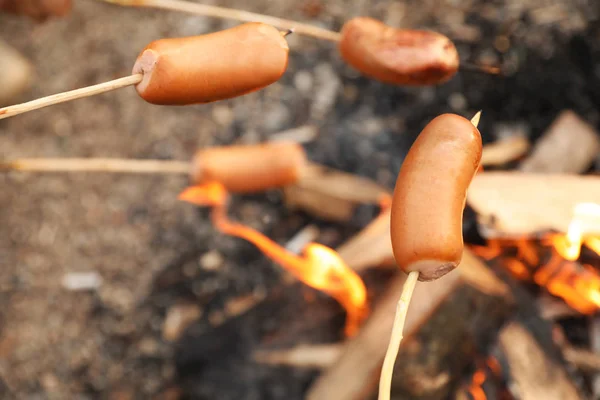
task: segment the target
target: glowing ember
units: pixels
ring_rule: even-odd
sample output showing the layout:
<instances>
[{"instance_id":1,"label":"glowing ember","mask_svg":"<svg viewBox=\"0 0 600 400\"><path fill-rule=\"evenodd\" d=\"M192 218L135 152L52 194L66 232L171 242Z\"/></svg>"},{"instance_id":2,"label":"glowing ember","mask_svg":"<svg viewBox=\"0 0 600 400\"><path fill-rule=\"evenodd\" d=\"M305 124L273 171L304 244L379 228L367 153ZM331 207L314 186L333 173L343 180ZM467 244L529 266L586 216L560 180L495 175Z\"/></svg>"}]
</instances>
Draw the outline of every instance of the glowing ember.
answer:
<instances>
[{"instance_id":1,"label":"glowing ember","mask_svg":"<svg viewBox=\"0 0 600 400\"><path fill-rule=\"evenodd\" d=\"M588 314L595 312L600 308L600 273L590 265L583 265L578 262L583 245L600 255L600 205L593 203L581 203L575 207L574 216L566 234L550 234L538 239L533 238L503 239L493 239L489 241L488 246L473 246L473 251L480 256L488 260L495 258L501 259L504 266L518 279L532 281L545 288L552 294L562 298L567 304L581 313Z\"/></svg>"},{"instance_id":2,"label":"glowing ember","mask_svg":"<svg viewBox=\"0 0 600 400\"><path fill-rule=\"evenodd\" d=\"M242 238L252 243L257 247L267 256L281 265L298 279L309 286L322 291L334 298L345 308L347 315L345 333L350 336L356 333L361 323L368 313L367 296L366 288L361 278L350 268L345 263L335 251L323 245L311 243L306 246L301 257L286 250L261 233L243 225L231 222L226 215L226 208L228 200L228 194L225 188L219 183L213 182L198 186L190 187L179 195L179 199L198 205L213 207L211 218L214 225L223 233Z\"/></svg>"}]
</instances>

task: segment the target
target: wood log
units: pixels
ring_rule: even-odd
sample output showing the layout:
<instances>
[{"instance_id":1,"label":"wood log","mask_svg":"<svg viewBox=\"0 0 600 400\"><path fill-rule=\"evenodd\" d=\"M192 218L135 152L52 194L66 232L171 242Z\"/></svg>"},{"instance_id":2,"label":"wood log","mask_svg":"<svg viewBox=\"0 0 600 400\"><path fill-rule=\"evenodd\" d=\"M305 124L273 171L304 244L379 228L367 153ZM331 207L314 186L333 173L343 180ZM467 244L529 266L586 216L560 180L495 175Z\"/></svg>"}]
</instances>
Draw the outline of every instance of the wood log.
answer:
<instances>
[{"instance_id":1,"label":"wood log","mask_svg":"<svg viewBox=\"0 0 600 400\"><path fill-rule=\"evenodd\" d=\"M299 182L284 188L285 204L292 209L300 209L320 218L336 221L346 222L351 219L357 206L361 204L378 204L386 196L392 195L390 190L369 179L329 168L316 164L311 164L307 168Z\"/></svg>"},{"instance_id":2,"label":"wood log","mask_svg":"<svg viewBox=\"0 0 600 400\"><path fill-rule=\"evenodd\" d=\"M536 400L541 399L548 400L583 399L568 376L563 366L551 359L532 334L520 323L513 321L505 326L502 330L499 337L501 349L510 366L510 375L515 384L519 399L524 400Z\"/></svg>"},{"instance_id":3,"label":"wood log","mask_svg":"<svg viewBox=\"0 0 600 400\"><path fill-rule=\"evenodd\" d=\"M284 366L299 368L324 369L329 367L335 363L342 353L343 349L343 343L334 343L332 344L310 345L300 345L290 349L278 350L260 350L255 352L253 356L255 361L259 363L271 365Z\"/></svg>"},{"instance_id":4,"label":"wood log","mask_svg":"<svg viewBox=\"0 0 600 400\"><path fill-rule=\"evenodd\" d=\"M526 137L519 135L514 135L486 145L484 145L482 153L481 164L485 167L492 167L505 165L518 159L527 153L530 147L530 144Z\"/></svg>"},{"instance_id":5,"label":"wood log","mask_svg":"<svg viewBox=\"0 0 600 400\"><path fill-rule=\"evenodd\" d=\"M478 221L482 229L482 233L487 237L528 235L547 230L566 232L573 216L575 206L580 203L600 203L600 177L558 174L503 172L488 172L479 174L474 178L467 195L467 202L478 214Z\"/></svg>"},{"instance_id":6,"label":"wood log","mask_svg":"<svg viewBox=\"0 0 600 400\"><path fill-rule=\"evenodd\" d=\"M479 214L478 220L486 237L527 235L549 229L566 232L571 221L575 204L582 202L600 202L600 177L589 176L585 177L571 175L585 172L600 152L600 137L594 129L569 109L560 114L537 144L531 155L518 166L524 174L505 172L482 173L475 177L469 189L467 201Z\"/></svg>"},{"instance_id":7,"label":"wood log","mask_svg":"<svg viewBox=\"0 0 600 400\"><path fill-rule=\"evenodd\" d=\"M357 271L363 271L371 267L386 265L387 266L395 266L395 262L391 245L390 232L390 210L384 211L361 231L336 249L338 253L346 262L350 267Z\"/></svg>"},{"instance_id":8,"label":"wood log","mask_svg":"<svg viewBox=\"0 0 600 400\"><path fill-rule=\"evenodd\" d=\"M576 174L586 171L591 165L600 151L600 137L593 127L583 120L571 110L564 110L556 119L538 141L530 156L520 164L519 169L524 172L536 172Z\"/></svg>"},{"instance_id":9,"label":"wood log","mask_svg":"<svg viewBox=\"0 0 600 400\"><path fill-rule=\"evenodd\" d=\"M600 354L587 349L578 348L570 346L565 346L563 349L563 354L566 360L580 369L596 373L600 370Z\"/></svg>"},{"instance_id":10,"label":"wood log","mask_svg":"<svg viewBox=\"0 0 600 400\"><path fill-rule=\"evenodd\" d=\"M442 399L449 394L464 368L469 365L471 358L480 346L484 346L494 335L509 313L513 303L507 286L500 280L480 261L467 250L459 268L438 281L417 284L409 309L404 330L405 336L396 365L393 386L394 399ZM395 308L405 279L405 274L399 274L390 284L358 335L346 343L340 359L317 380L308 392L307 399L312 400L339 399L355 400L368 398L376 388L381 367L387 346L387 341L392 327Z\"/></svg>"},{"instance_id":11,"label":"wood log","mask_svg":"<svg viewBox=\"0 0 600 400\"><path fill-rule=\"evenodd\" d=\"M318 136L319 132L318 127L314 125L306 125L302 126L293 128L273 134L269 136L268 140L272 142L277 141L290 141L303 144L311 142Z\"/></svg>"}]
</instances>

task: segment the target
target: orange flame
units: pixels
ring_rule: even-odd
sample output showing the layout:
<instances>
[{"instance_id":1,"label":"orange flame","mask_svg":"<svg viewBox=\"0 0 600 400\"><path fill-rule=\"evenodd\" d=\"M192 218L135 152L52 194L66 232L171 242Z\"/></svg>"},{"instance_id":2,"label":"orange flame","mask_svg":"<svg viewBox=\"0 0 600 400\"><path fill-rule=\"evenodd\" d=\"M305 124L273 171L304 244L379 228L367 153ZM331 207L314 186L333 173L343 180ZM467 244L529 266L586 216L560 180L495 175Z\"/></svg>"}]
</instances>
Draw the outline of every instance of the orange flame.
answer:
<instances>
[{"instance_id":1,"label":"orange flame","mask_svg":"<svg viewBox=\"0 0 600 400\"><path fill-rule=\"evenodd\" d=\"M486 375L485 371L480 369L475 372L472 378L471 384L468 390L474 400L485 400L488 399L482 386L486 379Z\"/></svg>"},{"instance_id":2,"label":"orange flame","mask_svg":"<svg viewBox=\"0 0 600 400\"><path fill-rule=\"evenodd\" d=\"M334 298L345 308L347 315L345 331L346 335L351 336L356 333L361 323L368 313L367 296L366 287L358 274L347 266L340 256L333 250L320 244L310 243L304 248L302 257L288 251L259 232L243 225L231 222L226 215L228 196L226 189L220 183L213 182L188 188L179 195L179 199L198 205L213 207L211 218L214 225L223 233L242 238L252 243L262 251L265 255L281 265L298 279L311 287L322 291Z\"/></svg>"},{"instance_id":3,"label":"orange flame","mask_svg":"<svg viewBox=\"0 0 600 400\"><path fill-rule=\"evenodd\" d=\"M584 314L590 314L600 309L600 274L591 265L581 265L578 261L583 245L600 255L600 205L593 203L581 203L574 208L574 216L566 234L551 234L541 238L537 247L533 238L503 239L493 239L489 241L488 246L472 246L473 252L488 260L500 257L505 267L518 279L532 281L545 288L552 294L561 298L571 307ZM541 254L546 251L546 260L550 250L550 258L540 266Z\"/></svg>"},{"instance_id":4,"label":"orange flame","mask_svg":"<svg viewBox=\"0 0 600 400\"><path fill-rule=\"evenodd\" d=\"M478 369L473 374L470 382L468 383L467 390L473 400L486 400L487 396L483 387L486 381L490 378L497 380L502 380L502 368L498 360L490 354L484 362L477 362Z\"/></svg>"}]
</instances>

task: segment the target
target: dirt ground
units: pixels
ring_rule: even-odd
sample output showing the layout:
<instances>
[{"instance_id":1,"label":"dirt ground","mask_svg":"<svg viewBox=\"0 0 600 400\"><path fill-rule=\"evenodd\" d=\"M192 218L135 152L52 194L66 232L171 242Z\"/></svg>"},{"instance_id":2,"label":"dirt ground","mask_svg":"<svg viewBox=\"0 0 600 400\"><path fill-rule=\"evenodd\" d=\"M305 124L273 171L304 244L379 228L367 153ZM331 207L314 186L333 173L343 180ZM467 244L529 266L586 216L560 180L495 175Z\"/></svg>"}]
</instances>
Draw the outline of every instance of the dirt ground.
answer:
<instances>
[{"instance_id":1,"label":"dirt ground","mask_svg":"<svg viewBox=\"0 0 600 400\"><path fill-rule=\"evenodd\" d=\"M218 234L210 224L207 212L175 200L188 181L184 176L133 176L102 174L59 174L1 173L0 178L0 394L2 399L107 399L168 398L180 393L191 399L300 399L316 373L259 367L221 359L223 352L210 353L212 349L244 341L235 335L219 345L220 330L211 330L212 322L230 298L259 297L277 287L283 273L248 243ZM372 178L391 188L405 154L417 133L431 118L445 111L470 116L483 108L481 130L486 142L521 129L534 141L562 109L571 108L596 127L600 124L600 14L596 0L543 1L334 0L254 1L204 1L301 20L337 30L352 16L369 15L393 25L438 30L455 40L463 61L501 65L505 74L495 76L464 70L445 85L433 88L398 88L365 79L343 64L333 45L297 35L288 37L293 54L283 80L256 94L213 104L179 108L153 106L141 101L131 88L40 110L0 121L0 160L27 157L118 157L189 160L196 149L212 145L260 142L278 131L310 123L319 126L319 136L306 146L311 160ZM35 66L35 83L18 102L127 75L139 51L153 39L200 34L228 27L235 23L147 9L127 9L91 0L75 0L71 16L37 25L23 18L0 15L0 37L25 54ZM230 215L283 243L309 222L321 226L320 242L333 247L367 223L377 210L367 209L345 226L318 220L302 213L286 210L279 192L235 198ZM325 299L305 299L306 291L302 297L284 296L286 306L317 320L320 314L333 327L321 335L331 341L339 339L343 320L336 305ZM190 339L174 344L162 336L168 310L181 303L192 304L200 315ZM81 292L67 290L60 284L66 273L95 272L103 279L99 289ZM265 317L231 329L263 329L265 321L282 322L272 303L265 305Z\"/></svg>"}]
</instances>

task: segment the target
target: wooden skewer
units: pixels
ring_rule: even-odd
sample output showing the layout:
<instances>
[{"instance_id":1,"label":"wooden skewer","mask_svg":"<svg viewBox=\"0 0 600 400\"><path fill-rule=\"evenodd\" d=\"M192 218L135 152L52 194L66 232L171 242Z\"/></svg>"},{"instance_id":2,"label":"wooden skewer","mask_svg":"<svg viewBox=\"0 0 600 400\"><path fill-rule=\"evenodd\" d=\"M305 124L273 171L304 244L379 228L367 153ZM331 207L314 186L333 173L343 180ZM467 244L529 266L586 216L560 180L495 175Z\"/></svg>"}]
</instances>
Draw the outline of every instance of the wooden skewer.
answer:
<instances>
[{"instance_id":1,"label":"wooden skewer","mask_svg":"<svg viewBox=\"0 0 600 400\"><path fill-rule=\"evenodd\" d=\"M132 75L102 83L70 91L59 93L24 103L0 108L0 119L6 118L38 109L61 103L95 95L125 87L139 84L143 79L143 73L132 74ZM292 28L279 33L285 38L293 32Z\"/></svg>"},{"instance_id":2,"label":"wooden skewer","mask_svg":"<svg viewBox=\"0 0 600 400\"><path fill-rule=\"evenodd\" d=\"M286 30L292 30L297 33L336 43L340 42L342 37L341 33L292 20L284 19L272 16L236 9L203 4L195 3L183 0L100 0L102 1L123 6L142 7L149 7L187 13L202 16L212 17L222 19L228 19L246 22L262 22ZM469 71L474 71L492 75L497 75L501 74L501 68L493 66L487 66L461 62L459 69Z\"/></svg>"},{"instance_id":3,"label":"wooden skewer","mask_svg":"<svg viewBox=\"0 0 600 400\"><path fill-rule=\"evenodd\" d=\"M43 172L103 172L141 174L159 173L166 174L189 174L191 168L190 163L181 161L161 160L139 160L129 159L95 158L90 159L82 158L56 159L48 158L43 158L37 159L34 158L30 159L21 159L4 162L0 162L0 171L7 170L32 171Z\"/></svg>"},{"instance_id":4,"label":"wooden skewer","mask_svg":"<svg viewBox=\"0 0 600 400\"><path fill-rule=\"evenodd\" d=\"M141 82L143 74L137 74L94 85L41 98L31 101L15 105L0 108L0 120L6 118L49 106L74 100L99 94L129 86L135 85Z\"/></svg>"},{"instance_id":5,"label":"wooden skewer","mask_svg":"<svg viewBox=\"0 0 600 400\"><path fill-rule=\"evenodd\" d=\"M203 16L213 17L223 19L231 19L246 22L262 22L286 30L292 29L297 33L333 42L339 42L341 39L341 33L291 20L240 10L203 4L180 0L103 0L103 1L124 6L145 7L150 7L188 13Z\"/></svg>"},{"instance_id":6,"label":"wooden skewer","mask_svg":"<svg viewBox=\"0 0 600 400\"><path fill-rule=\"evenodd\" d=\"M403 338L403 333L408 307L419 276L419 271L414 271L409 273L407 279L404 284L400 299L397 304L393 323L391 336L385 356L380 378L378 400L390 400L391 385L394 366L401 342Z\"/></svg>"},{"instance_id":7,"label":"wooden skewer","mask_svg":"<svg viewBox=\"0 0 600 400\"><path fill-rule=\"evenodd\" d=\"M460 65L459 69L466 71L480 72L485 74L494 75L502 75L502 70L500 67L496 66L481 65L462 61Z\"/></svg>"},{"instance_id":8,"label":"wooden skewer","mask_svg":"<svg viewBox=\"0 0 600 400\"><path fill-rule=\"evenodd\" d=\"M413 271L408 274L407 279L404 284L400 299L397 304L391 336L385 356L383 365L380 376L378 400L390 400L391 385L394 366L396 359L403 337L403 331L409 304L417 282L419 277L419 271ZM479 110L471 120L472 124L477 127L479 123L481 114Z\"/></svg>"}]
</instances>

